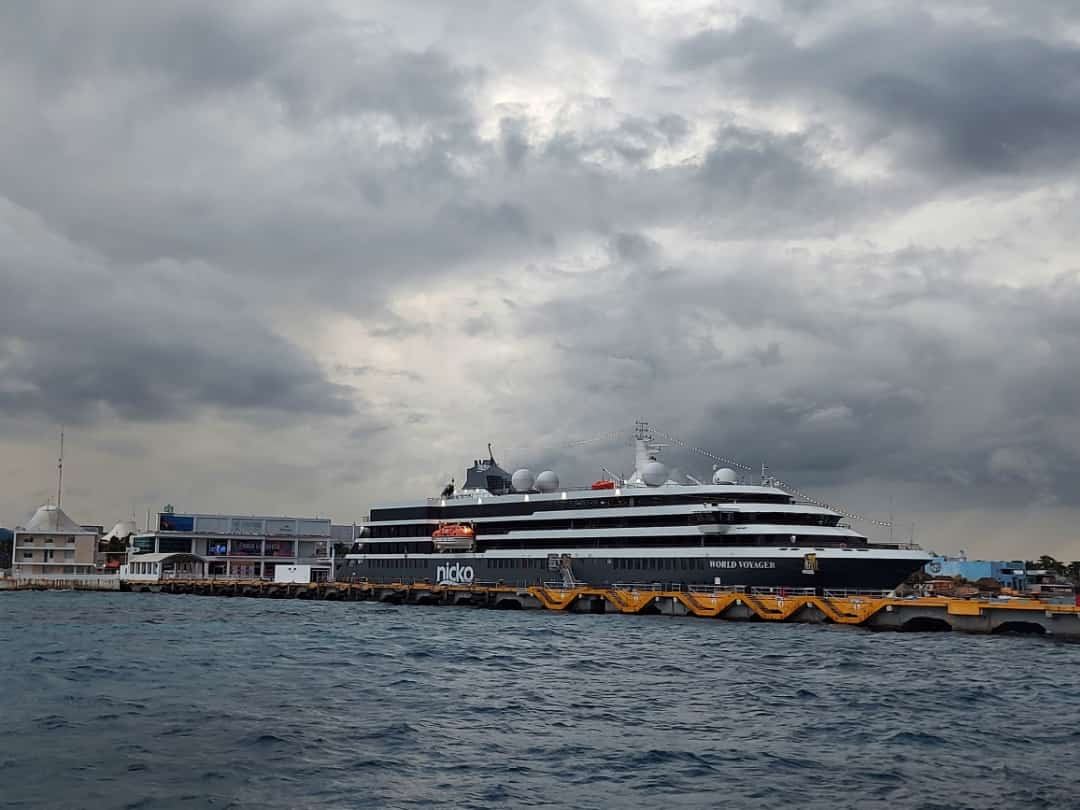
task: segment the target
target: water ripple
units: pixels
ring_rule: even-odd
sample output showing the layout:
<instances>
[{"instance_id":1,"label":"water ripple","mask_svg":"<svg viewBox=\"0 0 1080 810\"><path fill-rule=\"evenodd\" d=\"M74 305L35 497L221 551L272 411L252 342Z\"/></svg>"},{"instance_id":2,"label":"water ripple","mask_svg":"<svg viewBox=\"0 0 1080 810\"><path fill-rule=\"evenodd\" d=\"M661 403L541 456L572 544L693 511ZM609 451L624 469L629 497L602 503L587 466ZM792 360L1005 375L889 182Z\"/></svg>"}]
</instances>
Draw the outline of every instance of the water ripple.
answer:
<instances>
[{"instance_id":1,"label":"water ripple","mask_svg":"<svg viewBox=\"0 0 1080 810\"><path fill-rule=\"evenodd\" d=\"M1040 639L867 633L842 628L399 606L112 594L24 593L0 595L0 639L4 675L0 696L0 807L210 808L413 808L712 807L887 808L1074 807L1075 776L1068 764L1080 744L1080 692L1076 678L1080 647Z\"/></svg>"}]
</instances>

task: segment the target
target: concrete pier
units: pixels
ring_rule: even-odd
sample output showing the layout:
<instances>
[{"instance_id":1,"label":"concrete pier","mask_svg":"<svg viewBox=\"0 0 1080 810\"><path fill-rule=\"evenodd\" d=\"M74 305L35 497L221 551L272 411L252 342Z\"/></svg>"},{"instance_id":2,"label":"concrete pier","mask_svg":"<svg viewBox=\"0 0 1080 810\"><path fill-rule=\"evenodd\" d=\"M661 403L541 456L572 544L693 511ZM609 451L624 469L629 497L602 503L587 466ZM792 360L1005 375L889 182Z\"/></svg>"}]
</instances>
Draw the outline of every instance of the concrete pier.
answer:
<instances>
[{"instance_id":1,"label":"concrete pier","mask_svg":"<svg viewBox=\"0 0 1080 810\"><path fill-rule=\"evenodd\" d=\"M119 591L123 589L121 580L115 575L75 575L71 576L35 576L11 578L0 578L0 591L9 590L82 590L107 591Z\"/></svg>"},{"instance_id":2,"label":"concrete pier","mask_svg":"<svg viewBox=\"0 0 1080 810\"><path fill-rule=\"evenodd\" d=\"M841 593L827 594L768 592L734 588L679 589L673 586L619 585L603 589L579 584L571 587L551 584L515 587L500 584L438 585L423 583L281 583L235 580L178 580L124 585L125 589L143 592L240 597L367 601L406 604L485 607L493 609L542 609L588 613L650 614L758 622L830 623L877 630L912 631L951 631L983 634L1028 633L1080 640L1080 607L1025 599L995 600L953 599L941 597L899 598L879 594Z\"/></svg>"}]
</instances>

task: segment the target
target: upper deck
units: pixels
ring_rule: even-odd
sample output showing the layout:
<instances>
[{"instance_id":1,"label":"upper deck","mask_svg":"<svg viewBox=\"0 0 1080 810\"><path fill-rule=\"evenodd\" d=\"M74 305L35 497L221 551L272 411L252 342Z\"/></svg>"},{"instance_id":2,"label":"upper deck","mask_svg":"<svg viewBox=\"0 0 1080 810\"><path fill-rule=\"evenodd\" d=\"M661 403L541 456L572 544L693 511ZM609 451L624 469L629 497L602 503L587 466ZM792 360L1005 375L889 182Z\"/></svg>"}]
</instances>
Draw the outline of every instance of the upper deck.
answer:
<instances>
[{"instance_id":1,"label":"upper deck","mask_svg":"<svg viewBox=\"0 0 1080 810\"><path fill-rule=\"evenodd\" d=\"M448 496L377 507L371 511L369 522L435 519L460 519L477 517L529 515L535 512L570 509L601 509L651 507L680 504L730 504L738 503L794 505L793 497L782 490L772 487L740 485L673 484L654 487L626 486L610 489L568 488L548 493L529 492L494 495L486 491L467 491Z\"/></svg>"}]
</instances>

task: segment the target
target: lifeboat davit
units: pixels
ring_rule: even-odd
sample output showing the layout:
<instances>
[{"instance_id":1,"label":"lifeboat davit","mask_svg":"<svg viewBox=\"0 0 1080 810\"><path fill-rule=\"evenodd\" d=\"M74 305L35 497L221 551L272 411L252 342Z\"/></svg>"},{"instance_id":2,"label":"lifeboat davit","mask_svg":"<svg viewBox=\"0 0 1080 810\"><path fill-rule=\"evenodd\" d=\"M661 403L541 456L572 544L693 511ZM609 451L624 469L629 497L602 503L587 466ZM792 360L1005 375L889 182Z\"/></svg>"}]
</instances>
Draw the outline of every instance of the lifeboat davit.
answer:
<instances>
[{"instance_id":1,"label":"lifeboat davit","mask_svg":"<svg viewBox=\"0 0 1080 810\"><path fill-rule=\"evenodd\" d=\"M615 487L615 482L610 480L597 480L591 486L591 490L613 490Z\"/></svg>"}]
</instances>

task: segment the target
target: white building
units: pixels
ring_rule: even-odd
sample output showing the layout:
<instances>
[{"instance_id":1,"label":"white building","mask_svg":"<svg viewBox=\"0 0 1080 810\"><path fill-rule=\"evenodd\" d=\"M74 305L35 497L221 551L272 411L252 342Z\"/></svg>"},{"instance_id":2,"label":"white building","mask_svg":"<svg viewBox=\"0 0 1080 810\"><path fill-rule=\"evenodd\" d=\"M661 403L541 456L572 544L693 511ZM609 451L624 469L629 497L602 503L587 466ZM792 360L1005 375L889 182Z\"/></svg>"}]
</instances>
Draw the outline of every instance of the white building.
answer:
<instances>
[{"instance_id":1,"label":"white building","mask_svg":"<svg viewBox=\"0 0 1080 810\"><path fill-rule=\"evenodd\" d=\"M65 576L81 576L94 574L97 545L97 533L92 529L85 528L74 521L56 505L46 505L39 508L25 525L14 529L12 566L15 577L38 577L61 578Z\"/></svg>"},{"instance_id":2,"label":"white building","mask_svg":"<svg viewBox=\"0 0 1080 810\"><path fill-rule=\"evenodd\" d=\"M171 579L204 579L207 575L207 561L204 557L187 553L146 553L131 556L128 561L120 567L120 578L125 581L138 582L156 582Z\"/></svg>"},{"instance_id":3,"label":"white building","mask_svg":"<svg viewBox=\"0 0 1080 810\"><path fill-rule=\"evenodd\" d=\"M235 579L274 579L277 565L310 566L313 581L330 580L333 576L333 545L330 519L293 517L271 517L163 512L157 515L157 530L137 534L132 537L129 557L121 575L132 579L187 578L217 577Z\"/></svg>"}]
</instances>

